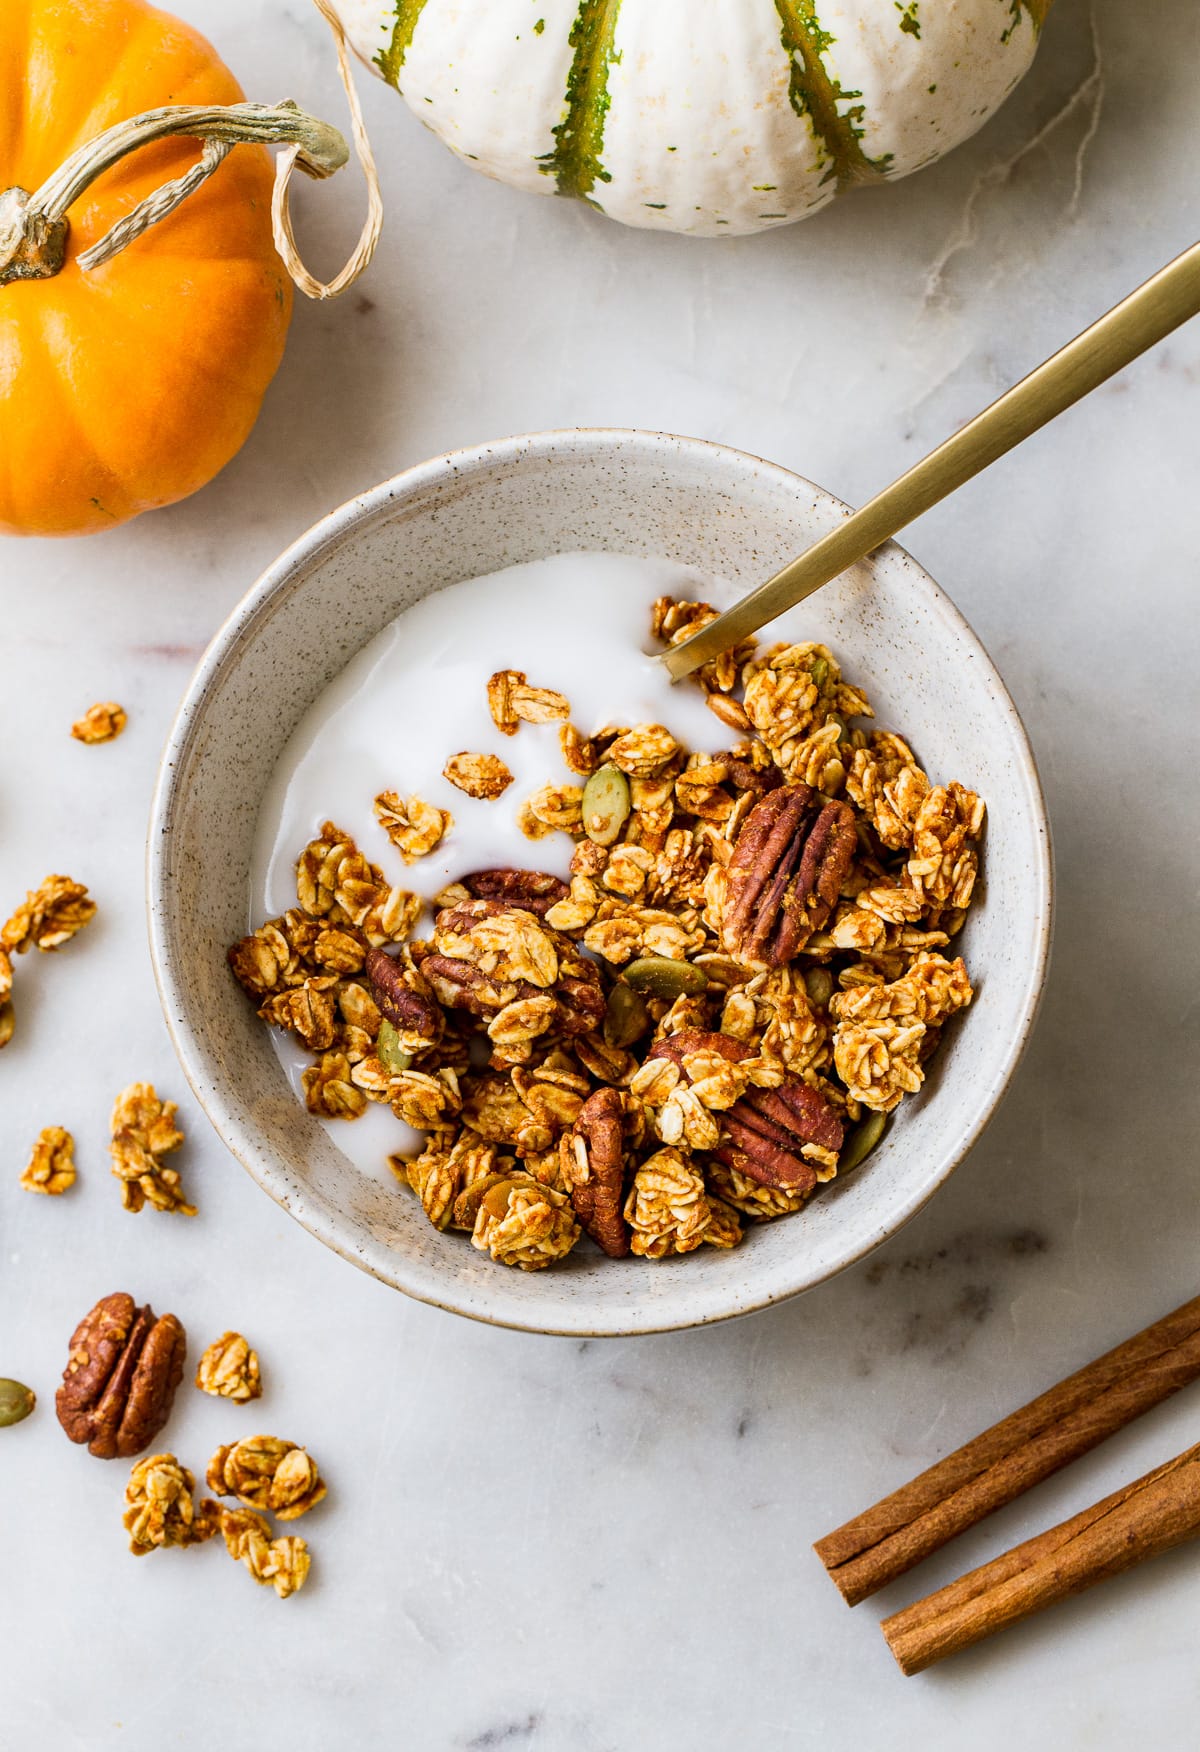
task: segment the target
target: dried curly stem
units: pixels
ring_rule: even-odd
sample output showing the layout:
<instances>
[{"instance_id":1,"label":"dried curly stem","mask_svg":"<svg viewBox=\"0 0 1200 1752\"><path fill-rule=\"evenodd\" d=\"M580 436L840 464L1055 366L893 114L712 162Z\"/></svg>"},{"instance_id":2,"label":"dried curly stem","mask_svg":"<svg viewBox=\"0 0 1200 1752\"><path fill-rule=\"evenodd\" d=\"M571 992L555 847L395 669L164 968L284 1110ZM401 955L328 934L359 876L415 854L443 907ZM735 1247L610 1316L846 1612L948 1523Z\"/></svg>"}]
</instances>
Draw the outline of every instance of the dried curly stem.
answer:
<instances>
[{"instance_id":1,"label":"dried curly stem","mask_svg":"<svg viewBox=\"0 0 1200 1752\"><path fill-rule=\"evenodd\" d=\"M0 192L0 288L14 280L52 278L63 269L69 226L67 211L99 175L142 146L173 135L195 137L204 142L201 157L185 174L161 186L76 259L85 272L100 267L170 213L212 175L237 143L287 146L277 168L271 215L276 245L293 280L311 298L333 297L359 277L373 255L383 222L377 174L351 78L343 28L326 0L313 0L335 34L341 75L351 110L353 136L368 185L368 213L358 245L341 273L329 284L317 281L298 258L288 207L288 188L295 167L316 179L332 175L348 161L350 151L342 134L333 126L299 109L290 99L274 106L246 103L223 106L163 106L118 123L78 148L33 194L16 185Z\"/></svg>"}]
</instances>

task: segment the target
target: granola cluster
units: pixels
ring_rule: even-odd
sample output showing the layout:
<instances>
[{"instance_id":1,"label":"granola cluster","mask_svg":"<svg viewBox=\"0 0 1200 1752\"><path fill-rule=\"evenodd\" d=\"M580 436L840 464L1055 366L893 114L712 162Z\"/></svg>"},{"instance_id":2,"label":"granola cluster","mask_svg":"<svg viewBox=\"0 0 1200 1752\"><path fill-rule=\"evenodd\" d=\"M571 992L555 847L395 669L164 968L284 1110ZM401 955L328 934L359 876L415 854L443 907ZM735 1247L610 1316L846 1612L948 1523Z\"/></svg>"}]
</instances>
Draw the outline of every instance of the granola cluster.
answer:
<instances>
[{"instance_id":1,"label":"granola cluster","mask_svg":"<svg viewBox=\"0 0 1200 1752\"><path fill-rule=\"evenodd\" d=\"M127 715L123 707L114 700L93 704L81 718L72 724L71 733L73 738L86 744L93 745L113 740L122 733L127 723Z\"/></svg>"},{"instance_id":2,"label":"granola cluster","mask_svg":"<svg viewBox=\"0 0 1200 1752\"><path fill-rule=\"evenodd\" d=\"M34 1146L30 1160L20 1178L20 1186L27 1191L52 1196L60 1196L72 1187L76 1178L73 1136L64 1128L55 1126L42 1129Z\"/></svg>"},{"instance_id":3,"label":"granola cluster","mask_svg":"<svg viewBox=\"0 0 1200 1752\"><path fill-rule=\"evenodd\" d=\"M136 1083L127 1087L117 1098L111 1115L110 1170L120 1183L123 1208L137 1214L147 1204L159 1211L196 1215L196 1207L185 1200L178 1170L164 1164L163 1158L183 1144L183 1134L176 1123L176 1103L160 1101L152 1084Z\"/></svg>"},{"instance_id":4,"label":"granola cluster","mask_svg":"<svg viewBox=\"0 0 1200 1752\"><path fill-rule=\"evenodd\" d=\"M200 1391L238 1403L247 1403L262 1396L262 1383L258 1354L241 1334L228 1330L202 1353L194 1383Z\"/></svg>"},{"instance_id":5,"label":"granola cluster","mask_svg":"<svg viewBox=\"0 0 1200 1752\"><path fill-rule=\"evenodd\" d=\"M414 936L423 903L388 882L330 822L297 863L299 906L232 947L229 962L264 1020L291 1030L316 1058L303 1080L309 1110L326 1118L355 1118L375 1101L427 1136L421 1152L389 1159L437 1229L456 1228L499 1263L536 1271L568 1255L586 1233L609 1255L659 1259L739 1242L745 1225L792 1214L842 1167L858 1165L905 1094L917 1091L946 1021L972 999L965 963L944 953L962 925L975 887L984 802L962 784L934 785L900 736L871 728L872 706L821 643L758 646L750 640L707 664L697 677L712 711L737 739L720 755L689 751L663 724L614 725L588 736L572 724L566 697L505 669L487 684L492 721L508 737L526 724L556 724L568 780L548 782L518 806L517 820L532 842L565 832L575 841L568 880L525 868L470 871L435 896L432 929ZM375 800L379 822L407 861L426 854L451 824L440 809L392 791ZM512 775L496 755L454 755L445 773L472 795L499 797ZM663 597L653 607L652 632L664 644L686 640L717 613L709 605Z\"/></svg>"},{"instance_id":6,"label":"granola cluster","mask_svg":"<svg viewBox=\"0 0 1200 1752\"><path fill-rule=\"evenodd\" d=\"M294 1535L274 1537L265 1515L246 1508L231 1509L209 1497L194 1502L194 1475L170 1453L149 1456L134 1467L126 1488L123 1523L130 1538L130 1551L137 1557L172 1546L186 1548L204 1543L220 1533L230 1556L244 1565L258 1584L272 1586L280 1599L300 1591L308 1577L311 1561L306 1540Z\"/></svg>"},{"instance_id":7,"label":"granola cluster","mask_svg":"<svg viewBox=\"0 0 1200 1752\"><path fill-rule=\"evenodd\" d=\"M96 916L96 904L88 895L87 887L64 875L52 874L44 879L37 889L26 892L25 900L0 928L0 1049L10 1043L14 1032L15 1016L12 998L13 982L12 954L24 954L33 946L44 952L56 951Z\"/></svg>"}]
</instances>

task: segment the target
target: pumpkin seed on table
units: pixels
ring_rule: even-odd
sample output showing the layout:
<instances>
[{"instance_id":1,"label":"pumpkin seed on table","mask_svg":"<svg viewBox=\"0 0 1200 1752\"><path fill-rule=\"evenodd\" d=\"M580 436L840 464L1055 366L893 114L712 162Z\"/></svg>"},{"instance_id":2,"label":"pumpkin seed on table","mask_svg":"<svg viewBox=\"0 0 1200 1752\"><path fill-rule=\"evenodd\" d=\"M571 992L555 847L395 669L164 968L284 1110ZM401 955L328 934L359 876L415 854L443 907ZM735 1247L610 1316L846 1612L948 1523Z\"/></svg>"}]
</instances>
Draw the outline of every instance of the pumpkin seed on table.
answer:
<instances>
[{"instance_id":1,"label":"pumpkin seed on table","mask_svg":"<svg viewBox=\"0 0 1200 1752\"><path fill-rule=\"evenodd\" d=\"M850 1133L838 1163L838 1173L842 1174L859 1167L881 1140L887 1124L887 1115L881 1112L871 1112L856 1125Z\"/></svg>"},{"instance_id":2,"label":"pumpkin seed on table","mask_svg":"<svg viewBox=\"0 0 1200 1752\"><path fill-rule=\"evenodd\" d=\"M637 959L626 966L623 973L624 980L637 992L643 993L648 997L672 1000L685 995L694 995L706 991L709 981L703 970L688 962L664 957L651 956Z\"/></svg>"},{"instance_id":3,"label":"pumpkin seed on table","mask_svg":"<svg viewBox=\"0 0 1200 1752\"><path fill-rule=\"evenodd\" d=\"M581 802L582 821L587 837L597 844L607 846L615 842L631 811L631 793L628 778L616 765L606 764L597 769L588 779L584 787Z\"/></svg>"},{"instance_id":4,"label":"pumpkin seed on table","mask_svg":"<svg viewBox=\"0 0 1200 1752\"><path fill-rule=\"evenodd\" d=\"M32 1413L36 1404L36 1396L32 1389L10 1378L0 1378L0 1427L7 1427L21 1422Z\"/></svg>"}]
</instances>

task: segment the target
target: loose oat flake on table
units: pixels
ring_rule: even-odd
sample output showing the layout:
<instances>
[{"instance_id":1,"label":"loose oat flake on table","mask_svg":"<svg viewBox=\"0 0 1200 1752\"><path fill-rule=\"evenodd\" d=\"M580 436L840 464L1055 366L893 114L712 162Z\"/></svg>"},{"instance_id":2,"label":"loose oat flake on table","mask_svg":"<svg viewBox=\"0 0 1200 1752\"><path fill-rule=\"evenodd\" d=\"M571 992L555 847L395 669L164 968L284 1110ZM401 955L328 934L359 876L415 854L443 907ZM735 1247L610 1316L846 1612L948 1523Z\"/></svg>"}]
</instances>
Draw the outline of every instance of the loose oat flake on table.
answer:
<instances>
[{"instance_id":1,"label":"loose oat flake on table","mask_svg":"<svg viewBox=\"0 0 1200 1752\"><path fill-rule=\"evenodd\" d=\"M258 1355L240 1333L227 1331L203 1352L198 1366L194 1384L200 1391L238 1403L247 1403L262 1396L262 1385Z\"/></svg>"},{"instance_id":2,"label":"loose oat flake on table","mask_svg":"<svg viewBox=\"0 0 1200 1752\"><path fill-rule=\"evenodd\" d=\"M698 672L707 703L736 740L719 755L688 750L664 724L611 725L587 735L570 721L570 701L513 670L497 671L486 685L494 725L510 737L525 723L554 727L568 777L551 778L517 805L517 823L532 842L565 832L575 841L568 880L534 869L468 870L435 897L432 928L415 935L424 904L389 881L331 821L297 861L297 906L230 948L230 965L265 1021L290 1030L315 1059L302 1078L309 1111L324 1118L356 1119L374 1101L426 1135L422 1151L389 1159L437 1229L457 1229L499 1263L537 1271L570 1254L586 1234L606 1255L655 1261L738 1244L745 1226L794 1214L823 1185L870 1154L899 1102L919 1090L946 1023L973 998L964 960L947 954L975 893L984 801L961 783L934 784L899 733L873 728L871 703L823 644L745 642ZM428 853L449 825L434 807L390 791L375 800L377 819L408 863ZM662 644L682 642L716 615L709 604L659 598L651 631Z\"/></svg>"},{"instance_id":3,"label":"loose oat flake on table","mask_svg":"<svg viewBox=\"0 0 1200 1752\"><path fill-rule=\"evenodd\" d=\"M70 1132L61 1127L54 1126L42 1130L34 1146L30 1160L20 1178L20 1187L31 1192L54 1196L64 1194L75 1182L76 1172L73 1156L74 1141Z\"/></svg>"},{"instance_id":4,"label":"loose oat flake on table","mask_svg":"<svg viewBox=\"0 0 1200 1752\"><path fill-rule=\"evenodd\" d=\"M74 722L71 728L71 737L83 743L93 745L111 741L121 734L127 723L127 715L122 706L113 700L92 705L80 719Z\"/></svg>"}]
</instances>

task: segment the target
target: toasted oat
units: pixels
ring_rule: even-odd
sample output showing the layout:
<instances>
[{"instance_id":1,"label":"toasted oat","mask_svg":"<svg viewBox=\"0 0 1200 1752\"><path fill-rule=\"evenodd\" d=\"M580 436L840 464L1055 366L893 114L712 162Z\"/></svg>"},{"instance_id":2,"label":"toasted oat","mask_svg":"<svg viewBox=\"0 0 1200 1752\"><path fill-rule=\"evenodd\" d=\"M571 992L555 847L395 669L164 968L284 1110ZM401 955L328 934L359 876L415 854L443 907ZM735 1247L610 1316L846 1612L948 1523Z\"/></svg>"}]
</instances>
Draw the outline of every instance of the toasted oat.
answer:
<instances>
[{"instance_id":1,"label":"toasted oat","mask_svg":"<svg viewBox=\"0 0 1200 1752\"><path fill-rule=\"evenodd\" d=\"M148 1456L134 1466L125 1491L126 1509L122 1521L130 1537L130 1552L139 1556L167 1546L190 1546L210 1538L218 1530L211 1515L197 1512L193 1498L194 1476L170 1453Z\"/></svg>"},{"instance_id":2,"label":"toasted oat","mask_svg":"<svg viewBox=\"0 0 1200 1752\"><path fill-rule=\"evenodd\" d=\"M261 1585L273 1586L278 1596L283 1599L300 1590L308 1577L311 1562L306 1541L296 1535L272 1539L268 1523L262 1515L247 1509L231 1510L207 1498L200 1504L200 1512L221 1533L229 1553L237 1561L243 1563L255 1581Z\"/></svg>"},{"instance_id":3,"label":"toasted oat","mask_svg":"<svg viewBox=\"0 0 1200 1752\"><path fill-rule=\"evenodd\" d=\"M635 1173L623 1214L632 1231L631 1250L636 1255L654 1260L691 1251L701 1245L713 1215L702 1174L678 1148L668 1147L656 1151Z\"/></svg>"},{"instance_id":4,"label":"toasted oat","mask_svg":"<svg viewBox=\"0 0 1200 1752\"><path fill-rule=\"evenodd\" d=\"M194 1384L201 1391L239 1403L245 1403L262 1396L262 1386L258 1356L241 1334L229 1330L204 1351L198 1366Z\"/></svg>"},{"instance_id":5,"label":"toasted oat","mask_svg":"<svg viewBox=\"0 0 1200 1752\"><path fill-rule=\"evenodd\" d=\"M453 815L413 795L406 800L395 791L384 791L374 799L374 810L378 820L406 863L412 863L429 854L453 826Z\"/></svg>"},{"instance_id":6,"label":"toasted oat","mask_svg":"<svg viewBox=\"0 0 1200 1752\"><path fill-rule=\"evenodd\" d=\"M113 701L92 704L83 717L72 724L71 733L73 738L87 744L97 744L115 739L126 728L127 714L121 705Z\"/></svg>"},{"instance_id":7,"label":"toasted oat","mask_svg":"<svg viewBox=\"0 0 1200 1752\"><path fill-rule=\"evenodd\" d=\"M31 1158L20 1179L20 1185L27 1191L54 1196L61 1195L75 1183L76 1171L73 1156L74 1141L71 1132L56 1126L42 1130L35 1144Z\"/></svg>"},{"instance_id":8,"label":"toasted oat","mask_svg":"<svg viewBox=\"0 0 1200 1752\"><path fill-rule=\"evenodd\" d=\"M308 1111L319 1117L346 1119L359 1118L367 1109L367 1096L351 1081L352 1069L348 1053L335 1050L323 1053L318 1064L305 1070L301 1079Z\"/></svg>"},{"instance_id":9,"label":"toasted oat","mask_svg":"<svg viewBox=\"0 0 1200 1752\"><path fill-rule=\"evenodd\" d=\"M210 1489L221 1495L232 1495L248 1508L272 1512L281 1520L297 1519L325 1497L326 1487L311 1456L301 1446L272 1436L258 1435L218 1449L209 1463L206 1480Z\"/></svg>"},{"instance_id":10,"label":"toasted oat","mask_svg":"<svg viewBox=\"0 0 1200 1752\"><path fill-rule=\"evenodd\" d=\"M120 1181L123 1207L130 1212L139 1213L148 1202L156 1210L195 1216L197 1208L185 1201L178 1170L164 1166L162 1158L182 1145L183 1134L174 1121L178 1109L174 1102L161 1102L152 1084L134 1082L119 1095L112 1111L110 1153L113 1175Z\"/></svg>"},{"instance_id":11,"label":"toasted oat","mask_svg":"<svg viewBox=\"0 0 1200 1752\"><path fill-rule=\"evenodd\" d=\"M0 950L24 953L34 944L41 951L55 951L94 918L97 903L88 898L87 887L64 875L49 875L36 890L27 892L26 900L11 916L0 932Z\"/></svg>"},{"instance_id":12,"label":"toasted oat","mask_svg":"<svg viewBox=\"0 0 1200 1752\"><path fill-rule=\"evenodd\" d=\"M578 834L582 832L582 787L574 785L558 785L548 782L523 803L518 814L518 823L526 837L537 840L557 831Z\"/></svg>"},{"instance_id":13,"label":"toasted oat","mask_svg":"<svg viewBox=\"0 0 1200 1752\"><path fill-rule=\"evenodd\" d=\"M463 751L451 757L443 768L443 776L465 794L478 800L496 800L513 782L514 776L504 761L494 754Z\"/></svg>"},{"instance_id":14,"label":"toasted oat","mask_svg":"<svg viewBox=\"0 0 1200 1752\"><path fill-rule=\"evenodd\" d=\"M515 1174L489 1190L481 1201L470 1243L500 1263L527 1271L543 1269L572 1251L582 1232L572 1213L570 1199L526 1174Z\"/></svg>"},{"instance_id":15,"label":"toasted oat","mask_svg":"<svg viewBox=\"0 0 1200 1752\"><path fill-rule=\"evenodd\" d=\"M505 735L515 735L521 721L537 724L567 720L570 716L570 705L565 696L554 690L528 686L525 673L513 670L503 670L493 673L487 684L489 708L497 728Z\"/></svg>"}]
</instances>

